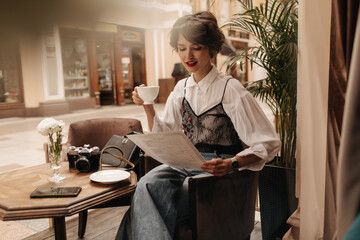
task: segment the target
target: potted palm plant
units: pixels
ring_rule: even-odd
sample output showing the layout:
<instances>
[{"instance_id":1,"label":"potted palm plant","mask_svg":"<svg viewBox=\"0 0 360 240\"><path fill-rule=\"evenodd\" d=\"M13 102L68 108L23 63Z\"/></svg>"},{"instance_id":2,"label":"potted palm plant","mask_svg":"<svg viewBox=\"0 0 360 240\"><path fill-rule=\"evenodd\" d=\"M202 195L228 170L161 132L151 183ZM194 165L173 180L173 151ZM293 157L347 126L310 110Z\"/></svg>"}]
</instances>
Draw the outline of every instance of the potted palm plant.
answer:
<instances>
[{"instance_id":1,"label":"potted palm plant","mask_svg":"<svg viewBox=\"0 0 360 240\"><path fill-rule=\"evenodd\" d=\"M297 116L296 106L297 96L297 49L298 23L297 0L266 0L258 6L253 6L252 0L238 0L244 11L240 13L234 14L232 19L223 26L249 33L257 44L237 51L224 62L229 72L236 65L242 70L247 59L251 67L255 64L265 69L267 74L265 78L250 82L245 86L253 95L267 104L275 116L275 128L281 140L281 151L278 156L259 173L259 187L261 220L263 239L274 239L286 231L286 220L296 208L298 202L290 203L292 209L280 210L281 205L290 208L287 200L278 199L275 193L282 195L287 195L287 183L285 179L287 175L279 166L291 169L293 177L295 183L296 122ZM262 199L262 193L268 189L272 195ZM293 183L290 189L292 197L296 201L294 192L295 184ZM270 189L274 180L279 180L274 184L277 189ZM270 212L275 209L275 213Z\"/></svg>"}]
</instances>

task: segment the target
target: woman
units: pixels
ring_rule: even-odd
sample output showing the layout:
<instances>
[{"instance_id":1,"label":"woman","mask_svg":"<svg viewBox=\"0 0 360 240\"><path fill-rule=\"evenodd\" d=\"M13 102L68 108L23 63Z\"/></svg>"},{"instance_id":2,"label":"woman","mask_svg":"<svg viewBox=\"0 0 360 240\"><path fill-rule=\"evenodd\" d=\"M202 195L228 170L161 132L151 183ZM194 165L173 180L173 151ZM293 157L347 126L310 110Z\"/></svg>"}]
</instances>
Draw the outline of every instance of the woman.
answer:
<instances>
[{"instance_id":1,"label":"woman","mask_svg":"<svg viewBox=\"0 0 360 240\"><path fill-rule=\"evenodd\" d=\"M146 174L139 182L133 198L132 211L132 233L133 239L173 239L176 220L187 215L186 203L178 202L178 190L182 185L186 177L201 174L212 174L216 176L222 176L231 171L243 169L259 170L276 155L280 147L280 142L272 126L250 93L246 91L239 81L221 73L212 65L211 60L220 50L225 38L217 24L216 18L209 12L201 12L191 15L187 15L177 20L172 29L170 39L170 44L177 52L183 64L191 76L178 82L166 103L162 118L157 115L152 105L143 105L148 121L151 132L177 131L182 130L202 154L206 160L201 167L203 171L197 170L173 168L163 164ZM142 100L135 89L132 96L135 104L142 105Z\"/></svg>"}]
</instances>

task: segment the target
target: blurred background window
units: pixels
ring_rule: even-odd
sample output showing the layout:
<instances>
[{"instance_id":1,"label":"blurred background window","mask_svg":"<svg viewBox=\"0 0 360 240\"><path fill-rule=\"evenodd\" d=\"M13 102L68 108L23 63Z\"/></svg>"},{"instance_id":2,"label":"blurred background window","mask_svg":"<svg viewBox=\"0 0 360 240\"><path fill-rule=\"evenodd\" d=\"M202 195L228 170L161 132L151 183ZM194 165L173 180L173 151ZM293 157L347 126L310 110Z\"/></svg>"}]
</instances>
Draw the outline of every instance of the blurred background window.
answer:
<instances>
[{"instance_id":1,"label":"blurred background window","mask_svg":"<svg viewBox=\"0 0 360 240\"><path fill-rule=\"evenodd\" d=\"M60 32L61 40L63 68L65 95L66 98L76 98L89 97L90 95L89 89L88 68L88 56L87 37L85 32L78 30L73 30L63 29Z\"/></svg>"},{"instance_id":2,"label":"blurred background window","mask_svg":"<svg viewBox=\"0 0 360 240\"><path fill-rule=\"evenodd\" d=\"M6 34L1 34L2 38L0 42L0 104L13 103L18 103L22 102L22 81L21 76L20 61L19 48L18 41L14 41L14 39L6 39Z\"/></svg>"}]
</instances>

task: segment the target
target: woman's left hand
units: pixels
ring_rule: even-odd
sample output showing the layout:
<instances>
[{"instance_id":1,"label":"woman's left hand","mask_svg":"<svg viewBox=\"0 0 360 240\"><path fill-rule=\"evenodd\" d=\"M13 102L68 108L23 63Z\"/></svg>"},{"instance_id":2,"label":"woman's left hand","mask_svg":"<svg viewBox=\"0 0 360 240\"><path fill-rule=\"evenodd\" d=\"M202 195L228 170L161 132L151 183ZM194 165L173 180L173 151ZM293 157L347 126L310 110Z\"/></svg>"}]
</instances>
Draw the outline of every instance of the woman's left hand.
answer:
<instances>
[{"instance_id":1,"label":"woman's left hand","mask_svg":"<svg viewBox=\"0 0 360 240\"><path fill-rule=\"evenodd\" d=\"M227 173L231 171L231 159L224 159L224 160L220 158L215 158L209 161L205 161L201 166L201 167L204 171L212 174L216 176L223 176L227 174Z\"/></svg>"}]
</instances>

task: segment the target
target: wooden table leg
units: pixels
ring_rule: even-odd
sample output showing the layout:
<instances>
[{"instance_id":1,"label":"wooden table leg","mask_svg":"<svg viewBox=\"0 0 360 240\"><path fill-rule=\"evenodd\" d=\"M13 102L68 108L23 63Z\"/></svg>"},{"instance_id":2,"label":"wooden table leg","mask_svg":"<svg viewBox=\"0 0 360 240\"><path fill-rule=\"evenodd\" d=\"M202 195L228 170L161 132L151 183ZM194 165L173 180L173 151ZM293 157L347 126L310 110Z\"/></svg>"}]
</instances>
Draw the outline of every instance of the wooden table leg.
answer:
<instances>
[{"instance_id":1,"label":"wooden table leg","mask_svg":"<svg viewBox=\"0 0 360 240\"><path fill-rule=\"evenodd\" d=\"M67 239L66 232L65 217L54 217L54 227L55 239L58 240L65 240Z\"/></svg>"},{"instance_id":2,"label":"wooden table leg","mask_svg":"<svg viewBox=\"0 0 360 240\"><path fill-rule=\"evenodd\" d=\"M87 222L88 210L85 210L79 213L78 230L78 236L79 238L83 238L85 233Z\"/></svg>"}]
</instances>

